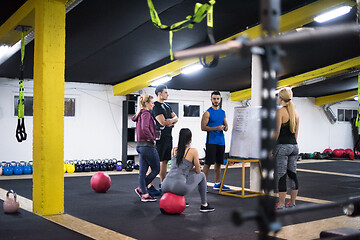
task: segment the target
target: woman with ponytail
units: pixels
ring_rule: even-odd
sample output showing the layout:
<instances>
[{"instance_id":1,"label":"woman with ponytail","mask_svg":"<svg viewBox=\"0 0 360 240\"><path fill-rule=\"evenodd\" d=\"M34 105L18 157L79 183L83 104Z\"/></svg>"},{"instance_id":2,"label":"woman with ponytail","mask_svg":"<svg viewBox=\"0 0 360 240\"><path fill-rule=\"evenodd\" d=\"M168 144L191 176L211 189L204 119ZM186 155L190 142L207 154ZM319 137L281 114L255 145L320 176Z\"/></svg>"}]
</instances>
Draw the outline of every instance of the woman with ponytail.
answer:
<instances>
[{"instance_id":1,"label":"woman with ponytail","mask_svg":"<svg viewBox=\"0 0 360 240\"><path fill-rule=\"evenodd\" d=\"M160 170L160 162L158 153L155 147L156 143L156 136L155 121L152 116L150 112L154 106L154 100L152 96L146 94L139 97L138 104L138 109L136 114L132 117L132 121L136 122L136 128L137 142L136 149L139 154L139 186L135 190L136 194L140 197L141 201L144 202L156 201L157 199L149 194L147 189L147 185L151 183L158 174ZM149 166L151 168L151 172L146 176Z\"/></svg>"},{"instance_id":2,"label":"woman with ponytail","mask_svg":"<svg viewBox=\"0 0 360 240\"><path fill-rule=\"evenodd\" d=\"M279 103L282 107L276 112L276 127L272 137L276 140L276 146L274 152L274 156L277 166L277 170L275 174L278 185L279 197L279 201L276 206L277 209L284 209L285 207L292 208L296 206L295 202L298 191L298 181L296 173L298 155L299 151L297 143L297 139L299 127L299 117L295 109L294 103L292 102L293 94L291 88L284 88L279 93ZM291 186L291 197L289 202L285 205L285 200L287 192L287 185L286 187L287 175L290 179Z\"/></svg>"},{"instance_id":3,"label":"woman with ponytail","mask_svg":"<svg viewBox=\"0 0 360 240\"><path fill-rule=\"evenodd\" d=\"M205 175L201 170L199 159L198 152L196 148L191 148L190 146L192 138L192 132L187 128L180 129L178 147L176 147L172 150L171 167L162 184L162 189L163 193L170 192L177 195L183 196L186 195L192 191L197 187L201 197L201 201L200 212L210 212L216 210L207 203L207 183Z\"/></svg>"}]
</instances>

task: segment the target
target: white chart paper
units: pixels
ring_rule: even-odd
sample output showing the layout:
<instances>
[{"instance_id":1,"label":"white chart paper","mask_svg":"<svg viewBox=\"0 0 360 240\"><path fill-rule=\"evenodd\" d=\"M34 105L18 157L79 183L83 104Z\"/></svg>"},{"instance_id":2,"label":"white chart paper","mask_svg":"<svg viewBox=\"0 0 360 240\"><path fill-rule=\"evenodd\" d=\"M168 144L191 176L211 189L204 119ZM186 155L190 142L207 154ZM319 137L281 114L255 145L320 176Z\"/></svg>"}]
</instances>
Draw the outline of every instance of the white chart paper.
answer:
<instances>
[{"instance_id":1,"label":"white chart paper","mask_svg":"<svg viewBox=\"0 0 360 240\"><path fill-rule=\"evenodd\" d=\"M260 126L261 122L260 115L260 111L261 107L235 107L234 112L234 117L232 133L230 149L230 156L244 158L260 158Z\"/></svg>"}]
</instances>

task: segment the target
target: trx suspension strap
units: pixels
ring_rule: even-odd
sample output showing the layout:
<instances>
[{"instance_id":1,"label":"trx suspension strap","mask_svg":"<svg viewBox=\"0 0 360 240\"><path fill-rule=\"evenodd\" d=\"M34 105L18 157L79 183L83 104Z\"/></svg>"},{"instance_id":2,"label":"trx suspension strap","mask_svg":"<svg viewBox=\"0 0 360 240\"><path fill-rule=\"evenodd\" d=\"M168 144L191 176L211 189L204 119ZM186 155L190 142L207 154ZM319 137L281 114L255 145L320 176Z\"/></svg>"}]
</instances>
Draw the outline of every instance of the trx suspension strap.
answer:
<instances>
[{"instance_id":1,"label":"trx suspension strap","mask_svg":"<svg viewBox=\"0 0 360 240\"><path fill-rule=\"evenodd\" d=\"M24 33L24 29L22 29L21 44L21 62L20 66L19 89L18 111L18 122L16 130L16 137L18 142L22 142L22 141L26 140L27 136L25 129L24 118L24 93L23 78L24 76L23 71L24 69L23 62L25 51Z\"/></svg>"},{"instance_id":2,"label":"trx suspension strap","mask_svg":"<svg viewBox=\"0 0 360 240\"><path fill-rule=\"evenodd\" d=\"M212 45L215 45L216 43L213 32L213 6L211 6L207 12L207 31L209 40ZM206 62L206 57L204 56L205 57L200 57L200 62L204 67L211 68L217 66L219 58L218 56L214 56L212 61L209 63Z\"/></svg>"},{"instance_id":3,"label":"trx suspension strap","mask_svg":"<svg viewBox=\"0 0 360 240\"><path fill-rule=\"evenodd\" d=\"M148 5L150 12L151 19L155 26L160 29L169 32L170 54L170 59L173 60L172 43L173 33L180 30L184 28L193 28L194 23L200 23L207 14L208 16L208 31L208 35L212 35L212 37L209 36L211 42L214 44L215 40L213 36L212 27L212 21L213 5L215 4L215 0L210 0L206 3L202 4L200 3L196 3L193 16L187 16L185 20L175 23L169 26L162 24L160 19L157 13L151 0L147 0ZM211 25L211 32L209 32L209 24ZM210 13L211 18L209 18Z\"/></svg>"}]
</instances>

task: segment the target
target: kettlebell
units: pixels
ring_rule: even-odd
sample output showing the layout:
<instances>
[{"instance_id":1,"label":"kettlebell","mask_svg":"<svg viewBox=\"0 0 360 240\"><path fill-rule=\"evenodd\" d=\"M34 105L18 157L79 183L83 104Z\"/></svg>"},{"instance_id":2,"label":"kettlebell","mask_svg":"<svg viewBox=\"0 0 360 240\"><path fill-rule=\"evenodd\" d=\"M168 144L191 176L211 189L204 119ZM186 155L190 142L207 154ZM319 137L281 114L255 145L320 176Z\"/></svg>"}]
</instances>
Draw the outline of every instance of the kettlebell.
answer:
<instances>
[{"instance_id":1,"label":"kettlebell","mask_svg":"<svg viewBox=\"0 0 360 240\"><path fill-rule=\"evenodd\" d=\"M85 160L87 161L84 161L83 167L83 171L86 172L90 172L91 170L91 164L90 166L89 161Z\"/></svg>"},{"instance_id":2,"label":"kettlebell","mask_svg":"<svg viewBox=\"0 0 360 240\"><path fill-rule=\"evenodd\" d=\"M25 174L31 174L32 173L31 166L28 164L26 164L23 168L24 175Z\"/></svg>"},{"instance_id":3,"label":"kettlebell","mask_svg":"<svg viewBox=\"0 0 360 240\"><path fill-rule=\"evenodd\" d=\"M114 167L112 163L112 160L106 159L104 160L106 161L104 161L106 165L107 171L113 171L114 169Z\"/></svg>"},{"instance_id":4,"label":"kettlebell","mask_svg":"<svg viewBox=\"0 0 360 240\"><path fill-rule=\"evenodd\" d=\"M68 161L64 161L64 173L68 172L67 171L67 169Z\"/></svg>"},{"instance_id":5,"label":"kettlebell","mask_svg":"<svg viewBox=\"0 0 360 240\"><path fill-rule=\"evenodd\" d=\"M92 165L91 167L91 171L99 171L100 166L98 162L98 161L95 160Z\"/></svg>"},{"instance_id":6,"label":"kettlebell","mask_svg":"<svg viewBox=\"0 0 360 240\"><path fill-rule=\"evenodd\" d=\"M33 162L31 161L29 161L28 164L29 165L31 169L31 173L33 173Z\"/></svg>"},{"instance_id":7,"label":"kettlebell","mask_svg":"<svg viewBox=\"0 0 360 240\"><path fill-rule=\"evenodd\" d=\"M107 163L106 165L105 161L101 161L100 165L100 169L99 167L100 171L107 171Z\"/></svg>"},{"instance_id":8,"label":"kettlebell","mask_svg":"<svg viewBox=\"0 0 360 240\"><path fill-rule=\"evenodd\" d=\"M118 171L122 171L123 168L122 161L117 161L116 166L116 170Z\"/></svg>"},{"instance_id":9,"label":"kettlebell","mask_svg":"<svg viewBox=\"0 0 360 240\"><path fill-rule=\"evenodd\" d=\"M75 166L73 162L74 161L69 161L66 167L66 171L69 173L74 173L75 171Z\"/></svg>"},{"instance_id":10,"label":"kettlebell","mask_svg":"<svg viewBox=\"0 0 360 240\"><path fill-rule=\"evenodd\" d=\"M133 162L134 164L133 160L127 160L127 161L126 165L125 170L130 172L133 171L134 167Z\"/></svg>"},{"instance_id":11,"label":"kettlebell","mask_svg":"<svg viewBox=\"0 0 360 240\"><path fill-rule=\"evenodd\" d=\"M3 171L3 175L8 176L12 175L13 173L13 169L10 163L7 163L4 168Z\"/></svg>"},{"instance_id":12,"label":"kettlebell","mask_svg":"<svg viewBox=\"0 0 360 240\"><path fill-rule=\"evenodd\" d=\"M19 202L16 201L16 194L13 190L9 190L6 195L6 199L3 204L3 208L5 213L9 213L9 214L18 212L19 206ZM10 197L9 196L10 192L13 196L12 198Z\"/></svg>"},{"instance_id":13,"label":"kettlebell","mask_svg":"<svg viewBox=\"0 0 360 240\"><path fill-rule=\"evenodd\" d=\"M20 165L22 168L22 169L24 173L24 168L26 165L25 161L20 161Z\"/></svg>"},{"instance_id":14,"label":"kettlebell","mask_svg":"<svg viewBox=\"0 0 360 240\"><path fill-rule=\"evenodd\" d=\"M80 160L76 162L75 165L75 172L83 172L83 167L82 160L81 162Z\"/></svg>"},{"instance_id":15,"label":"kettlebell","mask_svg":"<svg viewBox=\"0 0 360 240\"><path fill-rule=\"evenodd\" d=\"M13 161L11 162L11 166L14 172L14 169L17 164L17 162Z\"/></svg>"},{"instance_id":16,"label":"kettlebell","mask_svg":"<svg viewBox=\"0 0 360 240\"><path fill-rule=\"evenodd\" d=\"M23 174L23 170L22 166L18 163L17 164L14 168L14 174L17 175L22 175Z\"/></svg>"}]
</instances>

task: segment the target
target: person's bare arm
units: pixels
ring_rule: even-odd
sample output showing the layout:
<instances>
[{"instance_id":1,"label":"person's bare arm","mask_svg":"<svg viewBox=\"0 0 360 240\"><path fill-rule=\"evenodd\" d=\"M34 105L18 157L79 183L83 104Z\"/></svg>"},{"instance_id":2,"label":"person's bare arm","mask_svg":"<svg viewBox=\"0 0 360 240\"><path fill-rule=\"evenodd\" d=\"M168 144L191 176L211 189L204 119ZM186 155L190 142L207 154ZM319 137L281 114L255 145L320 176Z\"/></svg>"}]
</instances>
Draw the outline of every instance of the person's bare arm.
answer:
<instances>
[{"instance_id":1,"label":"person's bare arm","mask_svg":"<svg viewBox=\"0 0 360 240\"><path fill-rule=\"evenodd\" d=\"M195 171L198 175L201 171L201 169L199 159L198 153L197 149L193 148L191 148L191 151L193 155L193 160L194 166L193 171Z\"/></svg>"},{"instance_id":2,"label":"person's bare arm","mask_svg":"<svg viewBox=\"0 0 360 240\"><path fill-rule=\"evenodd\" d=\"M178 118L176 114L173 112L172 111L171 116L173 118L169 119L167 119L165 120L170 122L168 123L172 125L170 126L174 126L178 121Z\"/></svg>"},{"instance_id":3,"label":"person's bare arm","mask_svg":"<svg viewBox=\"0 0 360 240\"><path fill-rule=\"evenodd\" d=\"M173 148L171 153L171 157L174 157L175 156L177 151L177 147Z\"/></svg>"},{"instance_id":4,"label":"person's bare arm","mask_svg":"<svg viewBox=\"0 0 360 240\"><path fill-rule=\"evenodd\" d=\"M158 122L163 126L168 127L172 126L172 125L171 121L167 121L171 119L165 119L164 115L162 114L160 114L155 117Z\"/></svg>"},{"instance_id":5,"label":"person's bare arm","mask_svg":"<svg viewBox=\"0 0 360 240\"><path fill-rule=\"evenodd\" d=\"M208 111L206 111L203 115L201 121L201 130L204 131L208 131L206 132L212 131L216 131L216 130L220 131L224 130L224 125L213 127L211 127L207 126L208 122L209 122L209 118L210 116Z\"/></svg>"},{"instance_id":6,"label":"person's bare arm","mask_svg":"<svg viewBox=\"0 0 360 240\"><path fill-rule=\"evenodd\" d=\"M296 121L295 132L295 138L297 141L299 126L299 117L300 116L296 115L296 119L295 123Z\"/></svg>"},{"instance_id":7,"label":"person's bare arm","mask_svg":"<svg viewBox=\"0 0 360 240\"><path fill-rule=\"evenodd\" d=\"M226 114L225 112L224 122L223 120L224 130L225 132L228 131L228 126L226 118Z\"/></svg>"},{"instance_id":8,"label":"person's bare arm","mask_svg":"<svg viewBox=\"0 0 360 240\"><path fill-rule=\"evenodd\" d=\"M282 119L281 109L277 111L276 114L276 126L272 136L273 139L277 140L279 135L282 121L281 117Z\"/></svg>"}]
</instances>

